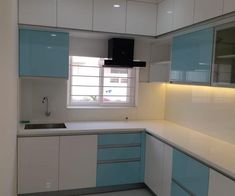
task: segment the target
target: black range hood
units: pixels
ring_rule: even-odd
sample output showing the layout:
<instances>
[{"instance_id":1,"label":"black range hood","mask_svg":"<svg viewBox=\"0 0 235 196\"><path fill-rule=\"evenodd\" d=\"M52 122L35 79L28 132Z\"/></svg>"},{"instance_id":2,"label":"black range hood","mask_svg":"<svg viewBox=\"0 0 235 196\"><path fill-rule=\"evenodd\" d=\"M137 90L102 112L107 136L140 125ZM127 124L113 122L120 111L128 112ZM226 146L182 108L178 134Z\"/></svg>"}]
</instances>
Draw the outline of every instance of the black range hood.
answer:
<instances>
[{"instance_id":1,"label":"black range hood","mask_svg":"<svg viewBox=\"0 0 235 196\"><path fill-rule=\"evenodd\" d=\"M108 45L108 60L105 60L104 63L103 67L112 67L125 68L142 67L146 67L146 62L142 61L135 61L133 60L134 56L134 40L132 39L113 38L109 40Z\"/></svg>"}]
</instances>

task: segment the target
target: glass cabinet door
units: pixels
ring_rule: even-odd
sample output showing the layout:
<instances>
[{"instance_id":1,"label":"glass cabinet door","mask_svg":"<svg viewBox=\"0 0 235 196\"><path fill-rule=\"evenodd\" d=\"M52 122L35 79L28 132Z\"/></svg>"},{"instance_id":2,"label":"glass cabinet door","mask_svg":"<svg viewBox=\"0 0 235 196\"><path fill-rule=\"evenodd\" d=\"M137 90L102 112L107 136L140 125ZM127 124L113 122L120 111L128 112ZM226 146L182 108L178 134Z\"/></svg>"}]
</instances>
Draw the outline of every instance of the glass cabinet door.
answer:
<instances>
[{"instance_id":1,"label":"glass cabinet door","mask_svg":"<svg viewBox=\"0 0 235 196\"><path fill-rule=\"evenodd\" d=\"M211 74L211 70L213 50L214 31L213 27L209 29L206 29L174 37L173 39L172 56L172 61L170 79L171 82L191 84L210 84Z\"/></svg>"},{"instance_id":2,"label":"glass cabinet door","mask_svg":"<svg viewBox=\"0 0 235 196\"><path fill-rule=\"evenodd\" d=\"M223 29L225 28L218 28L216 31L216 38L215 55L213 71L213 85L222 86L235 86L235 35L235 26Z\"/></svg>"},{"instance_id":3,"label":"glass cabinet door","mask_svg":"<svg viewBox=\"0 0 235 196\"><path fill-rule=\"evenodd\" d=\"M24 29L20 29L19 34L19 61L20 59L19 72L20 76L41 77L49 77L68 78L69 53L69 34L62 32L54 32L34 30Z\"/></svg>"}]
</instances>

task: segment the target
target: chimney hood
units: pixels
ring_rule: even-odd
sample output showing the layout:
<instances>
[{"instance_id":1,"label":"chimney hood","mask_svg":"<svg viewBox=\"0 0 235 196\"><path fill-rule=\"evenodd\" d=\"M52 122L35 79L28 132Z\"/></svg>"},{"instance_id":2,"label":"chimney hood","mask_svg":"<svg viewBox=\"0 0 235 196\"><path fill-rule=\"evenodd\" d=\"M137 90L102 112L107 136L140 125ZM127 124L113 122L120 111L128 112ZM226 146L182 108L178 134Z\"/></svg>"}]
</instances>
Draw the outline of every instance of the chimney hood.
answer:
<instances>
[{"instance_id":1,"label":"chimney hood","mask_svg":"<svg viewBox=\"0 0 235 196\"><path fill-rule=\"evenodd\" d=\"M142 61L133 60L134 56L134 39L133 39L113 38L109 40L108 45L108 59L104 61L104 63L103 67L112 67L125 68L142 67L146 67L146 62Z\"/></svg>"}]
</instances>

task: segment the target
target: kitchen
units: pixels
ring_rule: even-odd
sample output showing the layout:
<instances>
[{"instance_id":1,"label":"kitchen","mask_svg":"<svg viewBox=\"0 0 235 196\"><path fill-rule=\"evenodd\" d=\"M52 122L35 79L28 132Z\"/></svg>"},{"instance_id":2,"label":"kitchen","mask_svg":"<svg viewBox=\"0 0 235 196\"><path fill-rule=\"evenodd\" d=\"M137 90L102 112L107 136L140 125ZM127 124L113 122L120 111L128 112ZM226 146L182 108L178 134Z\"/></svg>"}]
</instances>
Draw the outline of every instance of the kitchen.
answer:
<instances>
[{"instance_id":1,"label":"kitchen","mask_svg":"<svg viewBox=\"0 0 235 196\"><path fill-rule=\"evenodd\" d=\"M235 151L234 121L233 58L234 1L228 0L205 1L197 0L132 1L120 0L43 0L19 0L19 8L13 0L2 3L1 32L1 67L2 111L1 130L3 134L1 141L1 160L0 195L77 195L127 190L134 191L143 190L155 195L234 195ZM108 41L113 38L134 39L133 59L145 62L147 66L138 68L102 67L108 55L109 46ZM30 124L65 123L66 128L24 129L26 124ZM94 78L87 80L81 78Z\"/></svg>"}]
</instances>

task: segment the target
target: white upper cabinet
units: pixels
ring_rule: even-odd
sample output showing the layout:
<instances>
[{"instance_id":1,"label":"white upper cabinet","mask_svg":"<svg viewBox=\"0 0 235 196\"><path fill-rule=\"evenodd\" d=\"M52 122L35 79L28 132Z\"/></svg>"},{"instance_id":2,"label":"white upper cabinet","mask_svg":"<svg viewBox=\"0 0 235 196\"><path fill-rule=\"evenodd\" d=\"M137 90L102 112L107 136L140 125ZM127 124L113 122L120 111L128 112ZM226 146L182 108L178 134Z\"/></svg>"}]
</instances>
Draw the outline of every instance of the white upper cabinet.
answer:
<instances>
[{"instance_id":1,"label":"white upper cabinet","mask_svg":"<svg viewBox=\"0 0 235 196\"><path fill-rule=\"evenodd\" d=\"M35 137L33 138L19 138L18 141L18 194L41 192L56 191L58 190L58 177L59 145L59 137Z\"/></svg>"},{"instance_id":2,"label":"white upper cabinet","mask_svg":"<svg viewBox=\"0 0 235 196\"><path fill-rule=\"evenodd\" d=\"M170 196L172 171L172 148L169 146L149 135L147 135L146 140L146 150L145 161L146 159L145 166L145 176L144 181L149 188L157 195L162 196Z\"/></svg>"},{"instance_id":3,"label":"white upper cabinet","mask_svg":"<svg viewBox=\"0 0 235 196\"><path fill-rule=\"evenodd\" d=\"M94 187L96 187L96 179L97 157L97 135L85 135L83 136L66 136L60 137L60 150L59 173L59 190L64 190Z\"/></svg>"},{"instance_id":4,"label":"white upper cabinet","mask_svg":"<svg viewBox=\"0 0 235 196\"><path fill-rule=\"evenodd\" d=\"M126 0L94 0L93 22L93 30L98 31L108 32L121 33L125 33L126 17Z\"/></svg>"},{"instance_id":5,"label":"white upper cabinet","mask_svg":"<svg viewBox=\"0 0 235 196\"><path fill-rule=\"evenodd\" d=\"M224 0L224 4L223 13L224 14L235 11L235 0Z\"/></svg>"},{"instance_id":6,"label":"white upper cabinet","mask_svg":"<svg viewBox=\"0 0 235 196\"><path fill-rule=\"evenodd\" d=\"M19 0L19 23L22 24L36 25L45 26L50 26L55 27L56 25L56 0Z\"/></svg>"},{"instance_id":7,"label":"white upper cabinet","mask_svg":"<svg viewBox=\"0 0 235 196\"><path fill-rule=\"evenodd\" d=\"M92 20L93 4L93 0L57 0L57 26L60 27L79 29L92 30Z\"/></svg>"},{"instance_id":8,"label":"white upper cabinet","mask_svg":"<svg viewBox=\"0 0 235 196\"><path fill-rule=\"evenodd\" d=\"M128 1L127 4L127 14L126 29L126 33L132 34L149 35L156 35L157 6L157 4L141 2L132 1Z\"/></svg>"},{"instance_id":9,"label":"white upper cabinet","mask_svg":"<svg viewBox=\"0 0 235 196\"><path fill-rule=\"evenodd\" d=\"M234 196L235 192L235 183L234 181L211 169L210 172L209 187L209 191L208 196Z\"/></svg>"},{"instance_id":10,"label":"white upper cabinet","mask_svg":"<svg viewBox=\"0 0 235 196\"><path fill-rule=\"evenodd\" d=\"M157 35L163 34L168 32L172 31L173 19L173 7L174 3L173 0L165 0L161 2L158 5L157 23Z\"/></svg>"},{"instance_id":11,"label":"white upper cabinet","mask_svg":"<svg viewBox=\"0 0 235 196\"><path fill-rule=\"evenodd\" d=\"M223 11L223 0L195 0L194 19L194 23L200 22L205 20L209 19L222 15Z\"/></svg>"},{"instance_id":12,"label":"white upper cabinet","mask_svg":"<svg viewBox=\"0 0 235 196\"><path fill-rule=\"evenodd\" d=\"M173 22L173 30L175 30L193 24L194 12L194 0L174 0L174 5Z\"/></svg>"}]
</instances>

